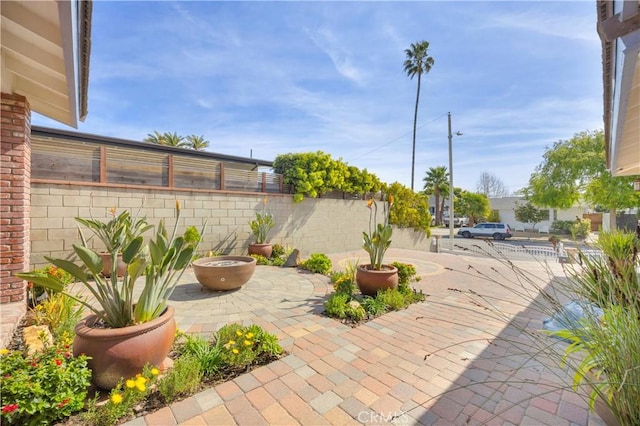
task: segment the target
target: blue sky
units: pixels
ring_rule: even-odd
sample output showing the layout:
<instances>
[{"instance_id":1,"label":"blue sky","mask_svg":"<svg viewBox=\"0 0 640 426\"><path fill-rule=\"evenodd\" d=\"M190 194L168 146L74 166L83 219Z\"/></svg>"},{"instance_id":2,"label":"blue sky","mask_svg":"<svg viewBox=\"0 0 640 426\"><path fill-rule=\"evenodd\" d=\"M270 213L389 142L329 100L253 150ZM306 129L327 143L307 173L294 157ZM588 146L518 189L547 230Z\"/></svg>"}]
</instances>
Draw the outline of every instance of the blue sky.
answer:
<instances>
[{"instance_id":1,"label":"blue sky","mask_svg":"<svg viewBox=\"0 0 640 426\"><path fill-rule=\"evenodd\" d=\"M154 130L201 135L210 141L211 152L273 160L277 154L322 150L357 167L366 168L388 183L397 181L410 186L413 113L417 82L403 73L404 51L412 43L427 39L435 64L429 74L423 76L416 147L416 189L422 189L422 180L428 167L448 166L447 111L452 113L453 130L465 133L454 138L454 185L473 191L482 172L494 173L512 192L526 185L547 147L578 132L602 128L602 102L601 47L596 31L595 0L563 2L478 2L120 2L94 1L88 117L78 131L139 141ZM66 127L34 113L33 124L61 128Z\"/></svg>"}]
</instances>

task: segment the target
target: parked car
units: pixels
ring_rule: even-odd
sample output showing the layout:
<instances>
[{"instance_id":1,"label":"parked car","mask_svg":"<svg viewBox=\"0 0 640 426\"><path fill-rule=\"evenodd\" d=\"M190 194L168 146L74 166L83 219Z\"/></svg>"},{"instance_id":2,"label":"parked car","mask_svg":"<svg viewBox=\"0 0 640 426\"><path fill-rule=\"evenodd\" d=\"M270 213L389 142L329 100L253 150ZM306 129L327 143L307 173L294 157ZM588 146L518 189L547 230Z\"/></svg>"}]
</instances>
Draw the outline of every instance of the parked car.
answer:
<instances>
[{"instance_id":1,"label":"parked car","mask_svg":"<svg viewBox=\"0 0 640 426\"><path fill-rule=\"evenodd\" d=\"M453 223L454 227L457 227L466 226L470 223L468 217L464 216L459 216L455 214L454 213ZM443 219L444 225L448 227L449 225L449 216L444 216Z\"/></svg>"},{"instance_id":2,"label":"parked car","mask_svg":"<svg viewBox=\"0 0 640 426\"><path fill-rule=\"evenodd\" d=\"M461 235L465 238L482 237L488 238L490 237L496 240L503 240L512 237L512 233L508 224L493 222L487 222L483 223L479 223L473 227L461 227L457 235Z\"/></svg>"}]
</instances>

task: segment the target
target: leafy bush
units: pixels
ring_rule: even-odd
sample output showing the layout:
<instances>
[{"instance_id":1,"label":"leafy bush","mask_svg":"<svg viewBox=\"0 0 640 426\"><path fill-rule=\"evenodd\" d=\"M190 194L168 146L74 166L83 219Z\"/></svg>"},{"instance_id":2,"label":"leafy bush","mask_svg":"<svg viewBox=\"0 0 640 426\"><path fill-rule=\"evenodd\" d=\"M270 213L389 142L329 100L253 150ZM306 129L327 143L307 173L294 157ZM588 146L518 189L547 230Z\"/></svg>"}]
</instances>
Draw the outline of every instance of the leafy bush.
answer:
<instances>
[{"instance_id":1,"label":"leafy bush","mask_svg":"<svg viewBox=\"0 0 640 426\"><path fill-rule=\"evenodd\" d=\"M325 301L324 306L328 315L331 317L335 317L341 319L345 319L346 315L347 308L346 307L348 302L350 298L348 294L342 293L334 293Z\"/></svg>"},{"instance_id":2,"label":"leafy bush","mask_svg":"<svg viewBox=\"0 0 640 426\"><path fill-rule=\"evenodd\" d=\"M556 231L560 233L565 233L569 234L571 232L571 228L575 221L555 220L552 224L551 229L552 231Z\"/></svg>"},{"instance_id":3,"label":"leafy bush","mask_svg":"<svg viewBox=\"0 0 640 426\"><path fill-rule=\"evenodd\" d=\"M590 232L590 223L591 223L589 219L582 219L573 223L570 230L573 240L583 240L587 237Z\"/></svg>"},{"instance_id":4,"label":"leafy bush","mask_svg":"<svg viewBox=\"0 0 640 426\"><path fill-rule=\"evenodd\" d=\"M364 296L361 301L361 304L367 313L372 317L376 317L383 314L387 311L387 305L377 298L373 298L368 296Z\"/></svg>"},{"instance_id":5,"label":"leafy bush","mask_svg":"<svg viewBox=\"0 0 640 426\"><path fill-rule=\"evenodd\" d=\"M491 211L488 216L487 219L488 222L501 222L499 212L499 210L491 210Z\"/></svg>"},{"instance_id":6,"label":"leafy bush","mask_svg":"<svg viewBox=\"0 0 640 426\"><path fill-rule=\"evenodd\" d=\"M412 228L417 231L424 231L428 238L431 234L430 228L431 224L431 215L429 211L429 206L428 197L423 194L414 192L409 188L395 181L386 189L386 193L394 198L394 208L390 211L389 223L397 226L401 228Z\"/></svg>"},{"instance_id":7,"label":"leafy bush","mask_svg":"<svg viewBox=\"0 0 640 426\"><path fill-rule=\"evenodd\" d=\"M286 259L283 257L274 257L270 259L270 264L273 266L284 266L285 262L286 264Z\"/></svg>"},{"instance_id":8,"label":"leafy bush","mask_svg":"<svg viewBox=\"0 0 640 426\"><path fill-rule=\"evenodd\" d=\"M399 310L404 308L410 304L406 299L406 298L399 290L394 288L395 289L388 289L378 292L377 298L380 302L384 304L391 310Z\"/></svg>"},{"instance_id":9,"label":"leafy bush","mask_svg":"<svg viewBox=\"0 0 640 426\"><path fill-rule=\"evenodd\" d=\"M276 337L257 326L245 327L238 324L229 324L222 327L215 335L216 344L220 349L223 361L228 365L237 367L249 365L259 356L264 355L276 355L282 353L282 349L278 342Z\"/></svg>"},{"instance_id":10,"label":"leafy bush","mask_svg":"<svg viewBox=\"0 0 640 426\"><path fill-rule=\"evenodd\" d=\"M181 356L193 356L199 363L199 368L203 375L208 376L212 375L220 370L223 366L224 362L222 352L220 347L198 335L180 334L176 352Z\"/></svg>"},{"instance_id":11,"label":"leafy bush","mask_svg":"<svg viewBox=\"0 0 640 426\"><path fill-rule=\"evenodd\" d=\"M157 387L159 392L166 403L171 403L180 397L192 394L199 388L200 380L202 379L203 373L200 367L202 362L194 355L188 354L177 358L172 369L164 376L159 381Z\"/></svg>"},{"instance_id":12,"label":"leafy bush","mask_svg":"<svg viewBox=\"0 0 640 426\"><path fill-rule=\"evenodd\" d=\"M278 258L284 255L285 255L285 248L280 244L273 244L272 247L272 252L271 257L274 258Z\"/></svg>"},{"instance_id":13,"label":"leafy bush","mask_svg":"<svg viewBox=\"0 0 640 426\"><path fill-rule=\"evenodd\" d=\"M352 319L357 322L358 322L365 318L366 313L364 308L357 300L353 299L346 304L345 314Z\"/></svg>"},{"instance_id":14,"label":"leafy bush","mask_svg":"<svg viewBox=\"0 0 640 426\"><path fill-rule=\"evenodd\" d=\"M300 262L300 267L311 272L325 275L330 273L332 267L332 263L330 259L324 254L320 253L312 253L309 258L304 261Z\"/></svg>"},{"instance_id":15,"label":"leafy bush","mask_svg":"<svg viewBox=\"0 0 640 426\"><path fill-rule=\"evenodd\" d=\"M74 277L64 270L53 265L48 265L42 268L34 270L33 272L42 275L57 278L65 287L74 281ZM40 298L46 291L47 297L56 291L52 290L46 290L42 287L29 281L28 286L27 285L31 305L36 306Z\"/></svg>"},{"instance_id":16,"label":"leafy bush","mask_svg":"<svg viewBox=\"0 0 640 426\"><path fill-rule=\"evenodd\" d=\"M398 269L398 282L399 286L407 286L413 282L421 281L421 277L417 275L417 271L415 267L411 264L404 263L396 261L391 264Z\"/></svg>"},{"instance_id":17,"label":"leafy bush","mask_svg":"<svg viewBox=\"0 0 640 426\"><path fill-rule=\"evenodd\" d=\"M96 426L109 426L116 425L122 417L134 415L134 408L148 396L151 387L156 380L159 373L159 369L146 365L143 372L118 384L115 388L110 391L108 400L103 404L98 404L98 395L88 402L87 411L81 414L82 419L87 423Z\"/></svg>"},{"instance_id":18,"label":"leafy bush","mask_svg":"<svg viewBox=\"0 0 640 426\"><path fill-rule=\"evenodd\" d=\"M0 350L0 399L2 424L50 424L62 418L67 417L83 408L91 376L86 356L72 357L68 347L55 345L46 348L42 351L29 356L17 351Z\"/></svg>"},{"instance_id":19,"label":"leafy bush","mask_svg":"<svg viewBox=\"0 0 640 426\"><path fill-rule=\"evenodd\" d=\"M65 294L51 291L47 299L41 303L36 305L32 312L35 325L47 325L52 334L55 339L64 343L71 342L73 339L75 326L80 320L82 316L83 310L82 306L75 300Z\"/></svg>"},{"instance_id":20,"label":"leafy bush","mask_svg":"<svg viewBox=\"0 0 640 426\"><path fill-rule=\"evenodd\" d=\"M250 256L256 259L256 264L259 265L269 265L271 264L270 260L266 257L262 255L256 254L251 254Z\"/></svg>"}]
</instances>

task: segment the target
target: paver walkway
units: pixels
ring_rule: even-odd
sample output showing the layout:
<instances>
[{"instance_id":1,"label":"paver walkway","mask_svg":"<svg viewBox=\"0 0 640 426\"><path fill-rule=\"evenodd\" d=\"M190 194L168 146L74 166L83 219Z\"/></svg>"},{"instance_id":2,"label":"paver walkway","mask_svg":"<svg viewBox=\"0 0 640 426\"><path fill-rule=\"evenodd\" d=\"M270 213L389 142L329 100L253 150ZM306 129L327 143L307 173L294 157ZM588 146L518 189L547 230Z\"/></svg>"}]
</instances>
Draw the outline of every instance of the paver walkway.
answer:
<instances>
[{"instance_id":1,"label":"paver walkway","mask_svg":"<svg viewBox=\"0 0 640 426\"><path fill-rule=\"evenodd\" d=\"M202 290L192 274L186 274L172 298L179 329L189 332L210 333L228 322L256 323L278 336L288 355L277 361L148 415L131 421L127 425L239 425L410 424L441 425L492 424L540 425L599 425L603 422L587 409L587 403L569 388L569 378L533 350L520 331L524 327L535 330L540 328L542 316L499 286L483 280L475 271L503 270L497 261L480 257L390 249L385 259L414 263L423 279L415 287L430 295L424 303L415 304L405 310L388 314L353 329L323 315L323 301L333 289L325 277L282 268L260 267L252 281L239 290L228 294L212 293ZM483 307L473 303L461 290L476 290L505 315L497 319ZM368 258L363 251L331 255L335 269L357 259L364 263ZM518 262L537 277L544 277L543 268L534 262Z\"/></svg>"}]
</instances>

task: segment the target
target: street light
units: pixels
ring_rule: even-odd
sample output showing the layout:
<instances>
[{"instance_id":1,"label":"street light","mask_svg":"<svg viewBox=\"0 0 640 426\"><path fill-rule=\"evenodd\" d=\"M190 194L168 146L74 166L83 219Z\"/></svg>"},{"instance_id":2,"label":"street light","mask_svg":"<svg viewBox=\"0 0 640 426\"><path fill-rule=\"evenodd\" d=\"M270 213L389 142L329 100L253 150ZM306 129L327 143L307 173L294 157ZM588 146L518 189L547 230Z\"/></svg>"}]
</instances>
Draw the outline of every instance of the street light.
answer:
<instances>
[{"instance_id":1,"label":"street light","mask_svg":"<svg viewBox=\"0 0 640 426\"><path fill-rule=\"evenodd\" d=\"M449 159L449 247L451 251L453 251L454 231L454 215L453 186L453 165L452 142L453 136L451 126L451 114L452 113L448 112L448 137ZM457 136L463 135L463 132L458 131L454 134Z\"/></svg>"}]
</instances>

